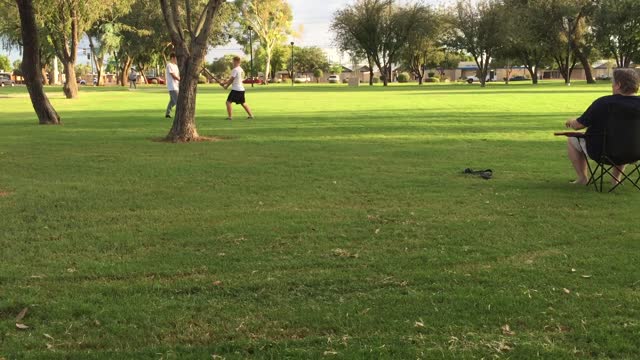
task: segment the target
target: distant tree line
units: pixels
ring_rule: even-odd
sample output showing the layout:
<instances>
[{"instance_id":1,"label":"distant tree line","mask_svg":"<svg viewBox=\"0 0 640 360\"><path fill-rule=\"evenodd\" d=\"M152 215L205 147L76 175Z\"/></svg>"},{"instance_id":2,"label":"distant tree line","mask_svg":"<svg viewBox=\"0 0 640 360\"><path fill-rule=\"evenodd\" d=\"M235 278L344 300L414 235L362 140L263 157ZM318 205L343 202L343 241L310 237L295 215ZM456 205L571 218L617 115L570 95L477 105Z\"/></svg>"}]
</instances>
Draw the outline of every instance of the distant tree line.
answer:
<instances>
[{"instance_id":1,"label":"distant tree line","mask_svg":"<svg viewBox=\"0 0 640 360\"><path fill-rule=\"evenodd\" d=\"M594 83L591 63L598 58L614 58L618 67L629 67L632 61L640 62L640 0L458 0L454 6L436 8L417 2L402 2L395 0L357 0L336 12L331 27L334 33L336 45L342 50L367 61L370 68L378 67L386 86L391 76L391 66L401 64L422 82L425 69L450 67L453 61L469 56L477 63L479 80L483 87L493 65L519 64L527 69L535 85L538 81L541 68L557 69L569 85L573 71L578 64L583 68L589 83Z\"/></svg>"}]
</instances>

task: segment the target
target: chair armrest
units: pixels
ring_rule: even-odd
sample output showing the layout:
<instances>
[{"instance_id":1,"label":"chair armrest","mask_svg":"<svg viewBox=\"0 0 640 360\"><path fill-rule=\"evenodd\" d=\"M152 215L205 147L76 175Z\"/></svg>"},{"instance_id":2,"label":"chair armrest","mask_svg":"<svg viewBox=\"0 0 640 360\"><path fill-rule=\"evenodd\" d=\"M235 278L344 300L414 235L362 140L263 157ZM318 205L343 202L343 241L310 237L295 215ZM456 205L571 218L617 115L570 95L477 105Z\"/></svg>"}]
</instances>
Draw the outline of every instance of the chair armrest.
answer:
<instances>
[{"instance_id":1,"label":"chair armrest","mask_svg":"<svg viewBox=\"0 0 640 360\"><path fill-rule=\"evenodd\" d=\"M586 134L583 132L558 132L554 133L554 136L562 136L578 138L586 138Z\"/></svg>"}]
</instances>

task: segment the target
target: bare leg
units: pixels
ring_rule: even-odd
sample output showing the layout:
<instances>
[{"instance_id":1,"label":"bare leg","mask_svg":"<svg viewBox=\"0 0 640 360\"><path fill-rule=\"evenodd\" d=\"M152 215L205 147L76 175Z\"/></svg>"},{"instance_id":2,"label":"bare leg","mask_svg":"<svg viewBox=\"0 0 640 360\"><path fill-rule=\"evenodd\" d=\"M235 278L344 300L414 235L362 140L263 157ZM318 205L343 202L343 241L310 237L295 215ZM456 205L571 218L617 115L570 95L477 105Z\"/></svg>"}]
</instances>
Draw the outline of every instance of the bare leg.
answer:
<instances>
[{"instance_id":1,"label":"bare leg","mask_svg":"<svg viewBox=\"0 0 640 360\"><path fill-rule=\"evenodd\" d=\"M252 112L249 106L245 103L246 104L242 104L242 106L247 113L249 117L249 118L253 118L254 117Z\"/></svg>"},{"instance_id":2,"label":"bare leg","mask_svg":"<svg viewBox=\"0 0 640 360\"><path fill-rule=\"evenodd\" d=\"M228 115L228 119L232 119L232 114L233 110L232 107L232 103L230 102L226 102L226 106Z\"/></svg>"},{"instance_id":3,"label":"bare leg","mask_svg":"<svg viewBox=\"0 0 640 360\"><path fill-rule=\"evenodd\" d=\"M587 161L584 154L579 151L568 141L568 154L577 176L575 183L585 185L588 183L587 166Z\"/></svg>"},{"instance_id":4,"label":"bare leg","mask_svg":"<svg viewBox=\"0 0 640 360\"><path fill-rule=\"evenodd\" d=\"M613 178L612 182L614 185L618 184L621 180L622 175L624 172L626 166L624 165L622 166L613 168L613 174L614 180Z\"/></svg>"}]
</instances>

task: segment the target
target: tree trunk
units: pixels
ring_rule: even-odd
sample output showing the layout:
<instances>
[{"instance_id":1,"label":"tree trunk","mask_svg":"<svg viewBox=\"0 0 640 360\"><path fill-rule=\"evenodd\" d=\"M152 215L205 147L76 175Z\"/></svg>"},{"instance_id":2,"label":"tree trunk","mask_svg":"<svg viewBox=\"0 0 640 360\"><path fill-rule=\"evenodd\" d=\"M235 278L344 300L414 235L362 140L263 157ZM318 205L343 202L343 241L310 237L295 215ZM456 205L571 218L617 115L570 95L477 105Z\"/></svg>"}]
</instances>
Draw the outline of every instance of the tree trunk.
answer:
<instances>
[{"instance_id":1,"label":"tree trunk","mask_svg":"<svg viewBox=\"0 0 640 360\"><path fill-rule=\"evenodd\" d=\"M538 83L538 66L536 66L526 65L526 68L530 75L532 80L533 85L537 85Z\"/></svg>"},{"instance_id":2,"label":"tree trunk","mask_svg":"<svg viewBox=\"0 0 640 360\"><path fill-rule=\"evenodd\" d=\"M32 0L16 0L20 15L23 50L22 70L31 100L34 109L39 119L39 124L47 125L48 124L53 125L60 124L60 117L50 103L45 93L41 79L40 66L38 28L36 24L35 13Z\"/></svg>"},{"instance_id":3,"label":"tree trunk","mask_svg":"<svg viewBox=\"0 0 640 360\"><path fill-rule=\"evenodd\" d=\"M581 50L577 49L576 50L576 56L579 60L581 63L583 67L585 72L585 76L588 84L595 84L596 82L594 78L593 77L593 73L591 65L586 55Z\"/></svg>"},{"instance_id":4,"label":"tree trunk","mask_svg":"<svg viewBox=\"0 0 640 360\"><path fill-rule=\"evenodd\" d=\"M265 67L266 65L265 71L266 77L270 77L269 76L271 69L271 63L272 53L272 49L268 48L264 50L266 50L266 62ZM264 84L267 85L268 85L271 79L269 79L265 78L265 80Z\"/></svg>"},{"instance_id":5,"label":"tree trunk","mask_svg":"<svg viewBox=\"0 0 640 360\"><path fill-rule=\"evenodd\" d=\"M97 79L96 86L105 86L103 76L105 66L104 65L104 57L99 57L94 54L93 55L93 61L96 68L97 75Z\"/></svg>"},{"instance_id":6,"label":"tree trunk","mask_svg":"<svg viewBox=\"0 0 640 360\"><path fill-rule=\"evenodd\" d=\"M199 135L196 128L195 115L196 105L195 101L196 99L198 80L198 71L193 69L199 69L202 64L195 64L196 60L192 58L187 63L184 72L188 74L181 74L181 80L179 88L179 94L176 108L174 121L171 129L166 139L172 142L190 142L198 139Z\"/></svg>"},{"instance_id":7,"label":"tree trunk","mask_svg":"<svg viewBox=\"0 0 640 360\"><path fill-rule=\"evenodd\" d=\"M96 63L97 75L97 81L96 86L103 86L105 85L103 77L104 69L104 62L102 58L100 60L99 58L99 63L100 64Z\"/></svg>"},{"instance_id":8,"label":"tree trunk","mask_svg":"<svg viewBox=\"0 0 640 360\"><path fill-rule=\"evenodd\" d=\"M481 68L479 76L479 80L480 82L481 88L485 88L486 86L487 78L487 69L483 66L479 67Z\"/></svg>"},{"instance_id":9,"label":"tree trunk","mask_svg":"<svg viewBox=\"0 0 640 360\"><path fill-rule=\"evenodd\" d=\"M213 22L225 0L209 0L200 17L201 21L199 28L196 34L191 33L192 39L191 43L187 43L183 37L184 30L181 26L180 15L173 9L168 0L160 0L163 15L177 55L181 78L175 116L172 127L165 139L174 142L188 142L198 140L199 136L196 128L195 115L198 80L202 67L208 46L208 40L211 34ZM194 20L187 15L187 23Z\"/></svg>"},{"instance_id":10,"label":"tree trunk","mask_svg":"<svg viewBox=\"0 0 640 360\"><path fill-rule=\"evenodd\" d=\"M42 67L41 70L41 74L42 84L45 85L49 85L50 83L48 76L47 77L46 67Z\"/></svg>"},{"instance_id":11,"label":"tree trunk","mask_svg":"<svg viewBox=\"0 0 640 360\"><path fill-rule=\"evenodd\" d=\"M128 79L128 75L130 71L133 61L133 59L129 56L127 56L125 61L122 62L121 65L120 69L120 73L118 77L118 83L123 87L127 86Z\"/></svg>"},{"instance_id":12,"label":"tree trunk","mask_svg":"<svg viewBox=\"0 0 640 360\"><path fill-rule=\"evenodd\" d=\"M74 63L66 60L64 60L63 63L66 80L63 87L63 91L67 99L73 99L78 97L78 86L76 76Z\"/></svg>"},{"instance_id":13,"label":"tree trunk","mask_svg":"<svg viewBox=\"0 0 640 360\"><path fill-rule=\"evenodd\" d=\"M374 84L373 78L374 74L373 69L373 64L370 56L367 57L367 58L369 69L369 86L373 86Z\"/></svg>"}]
</instances>

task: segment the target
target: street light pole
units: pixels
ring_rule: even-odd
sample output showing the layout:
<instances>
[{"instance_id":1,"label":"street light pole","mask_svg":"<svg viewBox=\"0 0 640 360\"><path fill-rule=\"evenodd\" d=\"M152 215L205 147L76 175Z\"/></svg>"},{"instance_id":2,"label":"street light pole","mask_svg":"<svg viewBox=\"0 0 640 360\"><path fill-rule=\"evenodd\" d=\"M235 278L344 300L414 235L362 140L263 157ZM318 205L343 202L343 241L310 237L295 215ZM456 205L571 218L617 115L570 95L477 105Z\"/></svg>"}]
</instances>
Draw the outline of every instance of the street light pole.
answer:
<instances>
[{"instance_id":1,"label":"street light pole","mask_svg":"<svg viewBox=\"0 0 640 360\"><path fill-rule=\"evenodd\" d=\"M295 78L294 71L294 43L292 40L291 45L291 82L292 88L294 85L294 76Z\"/></svg>"},{"instance_id":2,"label":"street light pole","mask_svg":"<svg viewBox=\"0 0 640 360\"><path fill-rule=\"evenodd\" d=\"M253 52L252 37L252 33L253 29L252 26L251 26L248 27L250 40L250 48L251 68L251 86L253 89L254 85L254 69Z\"/></svg>"}]
</instances>

